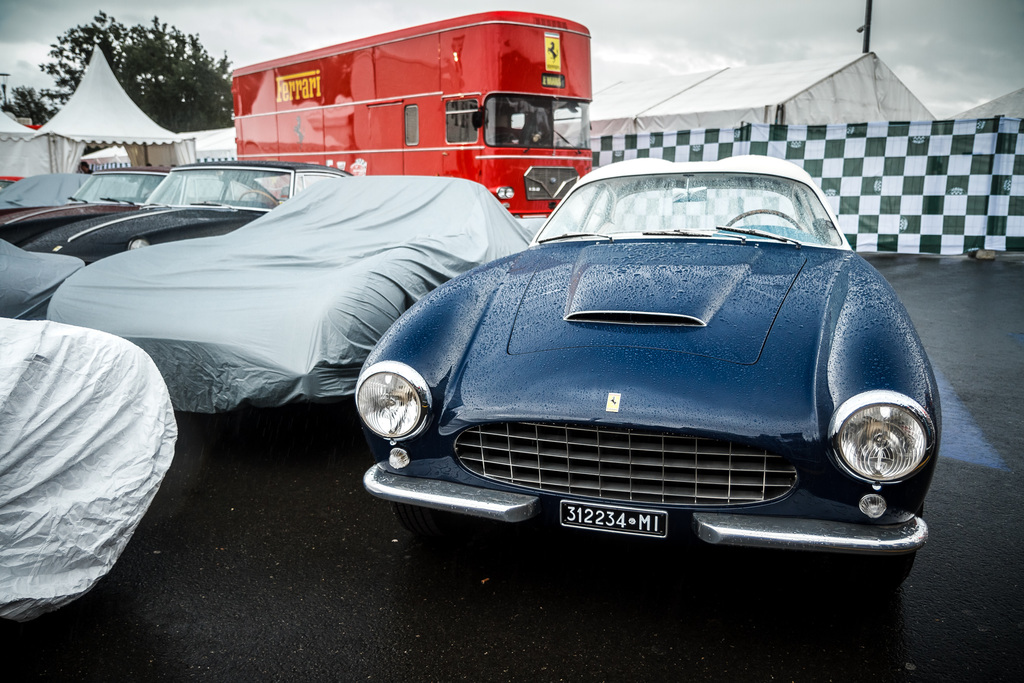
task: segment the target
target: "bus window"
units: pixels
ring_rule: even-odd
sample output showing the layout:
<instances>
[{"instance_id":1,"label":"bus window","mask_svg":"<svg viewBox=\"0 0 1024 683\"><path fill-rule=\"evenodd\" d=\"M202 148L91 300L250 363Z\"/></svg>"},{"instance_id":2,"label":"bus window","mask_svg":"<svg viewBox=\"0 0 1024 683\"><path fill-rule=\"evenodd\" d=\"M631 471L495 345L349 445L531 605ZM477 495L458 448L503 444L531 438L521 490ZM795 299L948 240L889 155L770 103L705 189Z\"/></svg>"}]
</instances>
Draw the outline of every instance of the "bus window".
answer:
<instances>
[{"instance_id":1,"label":"bus window","mask_svg":"<svg viewBox=\"0 0 1024 683\"><path fill-rule=\"evenodd\" d=\"M561 100L549 97L516 95L493 95L485 101L485 143L491 146L588 149L590 128L588 103L574 100Z\"/></svg>"},{"instance_id":2,"label":"bus window","mask_svg":"<svg viewBox=\"0 0 1024 683\"><path fill-rule=\"evenodd\" d=\"M405 143L409 146L414 146L419 144L419 130L418 109L418 105L409 105L405 107Z\"/></svg>"},{"instance_id":3,"label":"bus window","mask_svg":"<svg viewBox=\"0 0 1024 683\"><path fill-rule=\"evenodd\" d=\"M473 124L478 115L479 104L475 99L464 99L462 100L450 100L446 102L446 142L451 143L477 142L477 127Z\"/></svg>"}]
</instances>

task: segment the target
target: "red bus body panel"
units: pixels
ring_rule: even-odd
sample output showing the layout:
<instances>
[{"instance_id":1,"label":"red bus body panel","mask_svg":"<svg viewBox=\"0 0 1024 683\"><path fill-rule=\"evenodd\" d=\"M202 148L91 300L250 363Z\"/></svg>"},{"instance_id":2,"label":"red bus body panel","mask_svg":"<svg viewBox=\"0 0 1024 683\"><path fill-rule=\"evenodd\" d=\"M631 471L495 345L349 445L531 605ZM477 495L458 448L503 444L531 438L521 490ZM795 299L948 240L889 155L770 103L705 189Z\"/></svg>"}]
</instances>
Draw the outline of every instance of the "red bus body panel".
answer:
<instances>
[{"instance_id":1,"label":"red bus body panel","mask_svg":"<svg viewBox=\"0 0 1024 683\"><path fill-rule=\"evenodd\" d=\"M487 12L392 32L240 68L233 73L233 93L238 159L302 161L340 167L353 173L455 176L479 181L494 192L500 187L512 187L513 197L502 200L515 215L544 215L555 205L551 200L527 200L524 176L531 168L571 167L579 177L590 171L593 157L588 149L502 147L485 145L484 128L477 128L476 141L446 142L446 102L453 99L475 99L481 110L489 93L542 96L589 103L592 98L589 32L584 26L564 19L522 12ZM411 145L406 126L407 107L414 105L419 124Z\"/></svg>"}]
</instances>

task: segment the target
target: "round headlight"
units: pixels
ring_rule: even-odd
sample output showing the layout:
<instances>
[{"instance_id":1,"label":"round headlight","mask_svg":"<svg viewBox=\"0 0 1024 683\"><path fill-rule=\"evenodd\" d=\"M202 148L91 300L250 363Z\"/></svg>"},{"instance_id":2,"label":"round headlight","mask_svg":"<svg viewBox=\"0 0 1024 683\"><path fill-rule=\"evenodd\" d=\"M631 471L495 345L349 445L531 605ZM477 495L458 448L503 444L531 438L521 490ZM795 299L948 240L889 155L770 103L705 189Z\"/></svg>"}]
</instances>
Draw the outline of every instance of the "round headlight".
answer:
<instances>
[{"instance_id":1,"label":"round headlight","mask_svg":"<svg viewBox=\"0 0 1024 683\"><path fill-rule=\"evenodd\" d=\"M150 245L150 242L145 238L135 238L130 241L128 245L128 249L131 250L139 249Z\"/></svg>"},{"instance_id":2,"label":"round headlight","mask_svg":"<svg viewBox=\"0 0 1024 683\"><path fill-rule=\"evenodd\" d=\"M894 392L876 391L855 396L840 406L832 420L832 440L842 462L854 475L875 482L897 481L916 471L926 458L931 439L931 422L922 408L910 398Z\"/></svg>"},{"instance_id":3,"label":"round headlight","mask_svg":"<svg viewBox=\"0 0 1024 683\"><path fill-rule=\"evenodd\" d=\"M362 420L373 432L387 439L395 440L416 435L425 424L429 408L429 392L423 378L411 368L403 364L383 361L368 368L359 379L356 390L357 409Z\"/></svg>"}]
</instances>

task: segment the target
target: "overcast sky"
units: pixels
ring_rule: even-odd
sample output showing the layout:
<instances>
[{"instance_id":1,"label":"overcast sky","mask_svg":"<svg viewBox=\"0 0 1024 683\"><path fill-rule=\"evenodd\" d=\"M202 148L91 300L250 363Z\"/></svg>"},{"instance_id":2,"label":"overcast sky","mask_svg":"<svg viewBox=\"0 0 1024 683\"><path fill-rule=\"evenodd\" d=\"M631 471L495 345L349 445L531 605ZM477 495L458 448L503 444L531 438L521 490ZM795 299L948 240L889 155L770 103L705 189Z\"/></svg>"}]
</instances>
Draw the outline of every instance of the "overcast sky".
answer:
<instances>
[{"instance_id":1,"label":"overcast sky","mask_svg":"<svg viewBox=\"0 0 1024 683\"><path fill-rule=\"evenodd\" d=\"M150 23L154 16L188 34L198 34L207 51L217 59L226 53L234 68L403 27L494 9L540 12L573 20L586 25L591 33L595 90L618 81L699 72L721 67L852 56L861 53L863 38L855 30L864 23L866 0L533 0L368 0L361 2L346 0L113 0L0 0L0 73L9 73L8 90L18 85L39 89L52 87L52 80L39 70L56 38L72 27L90 23L100 9L127 26ZM870 47L938 118L950 116L1024 87L1024 0L874 0Z\"/></svg>"}]
</instances>

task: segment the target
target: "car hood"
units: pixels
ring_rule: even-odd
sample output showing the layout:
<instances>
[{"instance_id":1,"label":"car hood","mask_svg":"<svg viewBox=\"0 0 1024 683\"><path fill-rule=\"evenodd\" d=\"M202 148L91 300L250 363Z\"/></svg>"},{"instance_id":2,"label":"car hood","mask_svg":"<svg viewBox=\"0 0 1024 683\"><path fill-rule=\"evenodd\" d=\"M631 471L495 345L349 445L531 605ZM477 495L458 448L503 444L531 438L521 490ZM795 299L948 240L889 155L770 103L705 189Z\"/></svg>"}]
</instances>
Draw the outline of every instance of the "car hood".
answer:
<instances>
[{"instance_id":1,"label":"car hood","mask_svg":"<svg viewBox=\"0 0 1024 683\"><path fill-rule=\"evenodd\" d=\"M650 348L700 355L740 364L755 364L781 305L807 259L798 248L767 251L749 243L695 244L683 241L597 243L579 249L554 251L538 262L519 305L507 350L514 355L559 349L605 347Z\"/></svg>"}]
</instances>

